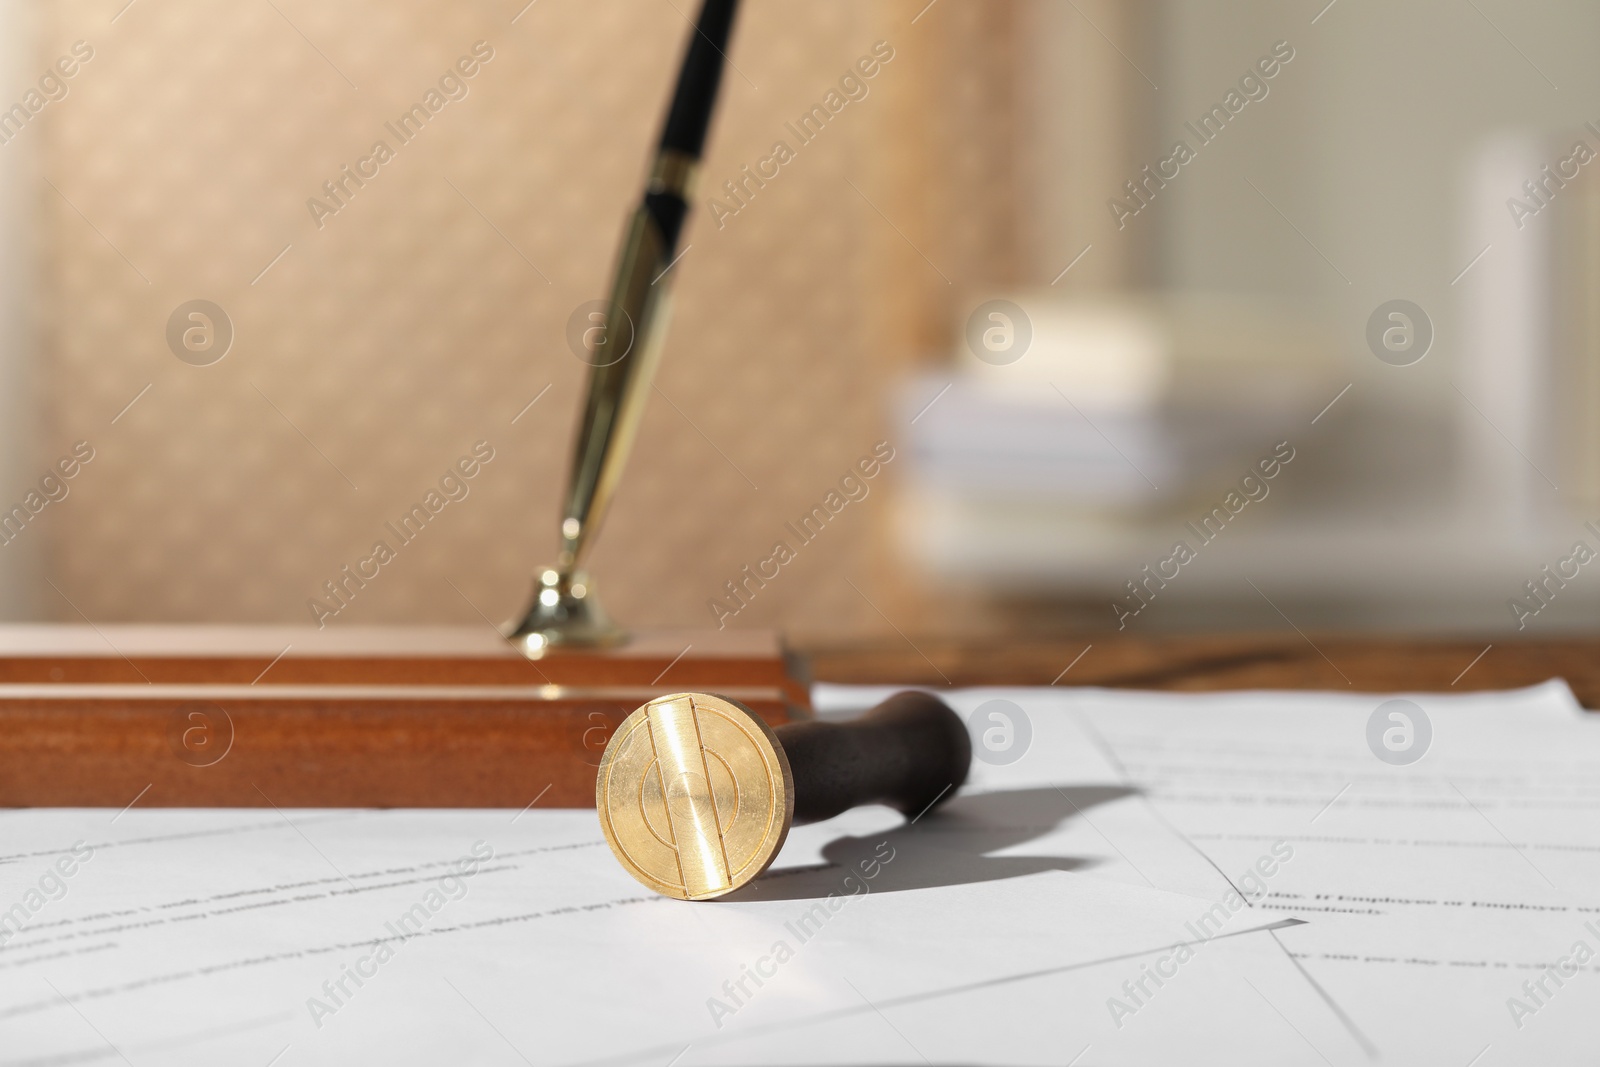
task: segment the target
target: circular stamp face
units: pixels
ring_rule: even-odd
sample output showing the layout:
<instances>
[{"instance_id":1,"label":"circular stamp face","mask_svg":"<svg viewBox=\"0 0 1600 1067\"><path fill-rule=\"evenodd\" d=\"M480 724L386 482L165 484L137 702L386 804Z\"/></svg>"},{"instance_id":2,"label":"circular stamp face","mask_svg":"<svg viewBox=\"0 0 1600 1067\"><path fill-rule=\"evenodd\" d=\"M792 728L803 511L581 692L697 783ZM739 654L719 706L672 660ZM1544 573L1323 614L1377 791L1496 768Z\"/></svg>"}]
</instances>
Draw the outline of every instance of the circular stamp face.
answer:
<instances>
[{"instance_id":1,"label":"circular stamp face","mask_svg":"<svg viewBox=\"0 0 1600 1067\"><path fill-rule=\"evenodd\" d=\"M764 871L782 846L793 814L793 781L788 762L770 727L745 707L716 696L684 693L661 697L634 711L615 732L602 758L596 785L596 801L602 830L617 859L639 882L671 898L695 900L719 897L744 885Z\"/></svg>"}]
</instances>

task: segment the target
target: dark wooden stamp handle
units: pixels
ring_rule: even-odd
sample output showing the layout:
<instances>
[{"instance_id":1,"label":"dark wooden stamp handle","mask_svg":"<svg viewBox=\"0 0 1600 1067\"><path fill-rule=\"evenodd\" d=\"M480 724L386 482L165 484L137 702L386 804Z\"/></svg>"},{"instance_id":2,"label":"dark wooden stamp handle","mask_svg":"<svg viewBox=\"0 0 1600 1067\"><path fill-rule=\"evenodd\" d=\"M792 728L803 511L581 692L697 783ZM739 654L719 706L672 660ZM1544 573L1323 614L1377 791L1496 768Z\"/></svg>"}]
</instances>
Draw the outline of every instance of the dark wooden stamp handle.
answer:
<instances>
[{"instance_id":1,"label":"dark wooden stamp handle","mask_svg":"<svg viewBox=\"0 0 1600 1067\"><path fill-rule=\"evenodd\" d=\"M922 692L909 691L895 694L857 720L838 723L811 721L784 725L775 729L794 774L795 823L824 820L860 804L883 803L915 818L936 802L953 796L966 779L971 761L971 744L965 724L955 712L937 698Z\"/></svg>"}]
</instances>

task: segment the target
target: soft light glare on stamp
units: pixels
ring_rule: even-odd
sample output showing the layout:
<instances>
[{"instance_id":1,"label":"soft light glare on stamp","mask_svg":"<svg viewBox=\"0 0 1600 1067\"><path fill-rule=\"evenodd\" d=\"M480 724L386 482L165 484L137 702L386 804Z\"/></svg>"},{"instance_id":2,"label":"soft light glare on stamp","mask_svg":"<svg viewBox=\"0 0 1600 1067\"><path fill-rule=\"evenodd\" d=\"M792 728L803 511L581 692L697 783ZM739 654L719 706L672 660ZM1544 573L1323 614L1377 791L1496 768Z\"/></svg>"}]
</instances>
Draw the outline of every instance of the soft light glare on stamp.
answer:
<instances>
[{"instance_id":1,"label":"soft light glare on stamp","mask_svg":"<svg viewBox=\"0 0 1600 1067\"><path fill-rule=\"evenodd\" d=\"M615 732L603 755L595 791L601 829L618 860L637 880L659 893L679 899L711 899L735 890L763 872L781 847L793 814L793 781L787 759L770 728L750 711L728 700L702 694L676 694L656 699L632 713Z\"/></svg>"}]
</instances>

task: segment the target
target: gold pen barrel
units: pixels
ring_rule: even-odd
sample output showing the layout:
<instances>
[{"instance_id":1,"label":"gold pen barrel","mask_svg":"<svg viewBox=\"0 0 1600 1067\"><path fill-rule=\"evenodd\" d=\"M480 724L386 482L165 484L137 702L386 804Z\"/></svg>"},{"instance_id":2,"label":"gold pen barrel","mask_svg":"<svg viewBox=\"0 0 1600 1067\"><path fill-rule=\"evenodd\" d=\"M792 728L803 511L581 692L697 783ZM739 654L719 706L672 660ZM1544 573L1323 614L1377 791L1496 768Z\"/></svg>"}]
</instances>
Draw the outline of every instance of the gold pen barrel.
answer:
<instances>
[{"instance_id":1,"label":"gold pen barrel","mask_svg":"<svg viewBox=\"0 0 1600 1067\"><path fill-rule=\"evenodd\" d=\"M613 288L590 351L595 358L590 374L587 397L576 440L561 530L562 546L557 569L569 575L581 565L593 536L603 520L633 444L659 359L670 309L670 277L666 275L668 249L654 216L642 206L631 219L617 267ZM605 362L602 345L619 345L615 357Z\"/></svg>"},{"instance_id":2,"label":"gold pen barrel","mask_svg":"<svg viewBox=\"0 0 1600 1067\"><path fill-rule=\"evenodd\" d=\"M581 566L609 508L637 434L660 355L671 308L669 268L697 169L693 157L668 149L657 154L644 200L629 222L617 262L611 293L598 322L589 332L590 375L587 395L576 438L561 527L561 550L555 567L540 572L533 606L509 636L528 656L538 656L552 646L602 646L620 643L626 636L601 613Z\"/></svg>"}]
</instances>

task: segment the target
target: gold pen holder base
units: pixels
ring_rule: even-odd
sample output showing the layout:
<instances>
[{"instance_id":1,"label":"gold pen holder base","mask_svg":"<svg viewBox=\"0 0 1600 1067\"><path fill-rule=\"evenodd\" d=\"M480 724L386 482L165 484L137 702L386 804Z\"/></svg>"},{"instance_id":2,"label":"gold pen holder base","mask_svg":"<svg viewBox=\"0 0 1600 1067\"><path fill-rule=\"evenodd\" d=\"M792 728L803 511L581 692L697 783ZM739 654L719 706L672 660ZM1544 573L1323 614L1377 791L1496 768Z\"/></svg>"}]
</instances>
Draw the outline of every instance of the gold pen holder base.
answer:
<instances>
[{"instance_id":1,"label":"gold pen holder base","mask_svg":"<svg viewBox=\"0 0 1600 1067\"><path fill-rule=\"evenodd\" d=\"M506 638L528 659L540 659L553 648L609 648L624 644L628 639L628 633L611 622L599 604L592 584L584 573L566 575L554 569L546 569L537 577L534 601L525 617Z\"/></svg>"}]
</instances>

